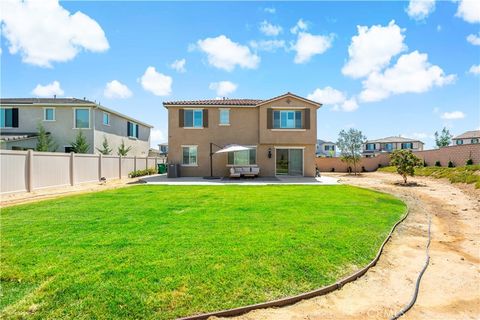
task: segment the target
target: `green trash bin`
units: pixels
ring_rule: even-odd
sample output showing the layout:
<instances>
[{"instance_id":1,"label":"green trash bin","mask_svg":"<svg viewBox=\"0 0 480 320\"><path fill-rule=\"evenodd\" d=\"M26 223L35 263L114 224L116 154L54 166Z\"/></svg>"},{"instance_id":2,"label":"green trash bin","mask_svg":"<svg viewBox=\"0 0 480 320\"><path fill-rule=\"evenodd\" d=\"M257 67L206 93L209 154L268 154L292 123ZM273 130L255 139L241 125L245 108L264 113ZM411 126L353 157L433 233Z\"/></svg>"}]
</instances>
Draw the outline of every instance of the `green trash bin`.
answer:
<instances>
[{"instance_id":1,"label":"green trash bin","mask_svg":"<svg viewBox=\"0 0 480 320\"><path fill-rule=\"evenodd\" d=\"M165 172L166 174L167 168L166 164L162 163L158 164L158 173L160 174L164 174Z\"/></svg>"}]
</instances>

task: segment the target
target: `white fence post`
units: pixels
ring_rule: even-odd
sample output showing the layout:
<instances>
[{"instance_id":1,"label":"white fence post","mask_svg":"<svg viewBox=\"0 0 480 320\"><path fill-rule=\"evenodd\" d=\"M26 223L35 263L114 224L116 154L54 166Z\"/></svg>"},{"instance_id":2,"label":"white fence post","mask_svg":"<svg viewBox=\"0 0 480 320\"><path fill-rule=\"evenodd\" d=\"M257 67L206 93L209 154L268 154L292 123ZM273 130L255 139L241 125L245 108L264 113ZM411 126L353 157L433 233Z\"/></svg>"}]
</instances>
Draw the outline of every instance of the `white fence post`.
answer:
<instances>
[{"instance_id":1,"label":"white fence post","mask_svg":"<svg viewBox=\"0 0 480 320\"><path fill-rule=\"evenodd\" d=\"M33 152L32 150L28 150L28 174L27 172L28 180L27 191L30 192L34 191L33 190Z\"/></svg>"},{"instance_id":2,"label":"white fence post","mask_svg":"<svg viewBox=\"0 0 480 320\"><path fill-rule=\"evenodd\" d=\"M75 184L75 154L76 153L72 152L70 154L70 182L71 186L74 186Z\"/></svg>"},{"instance_id":3,"label":"white fence post","mask_svg":"<svg viewBox=\"0 0 480 320\"><path fill-rule=\"evenodd\" d=\"M102 177L102 157L103 159L102 155L103 156L100 152L99 156L98 169L99 178L98 180L100 181Z\"/></svg>"},{"instance_id":4,"label":"white fence post","mask_svg":"<svg viewBox=\"0 0 480 320\"><path fill-rule=\"evenodd\" d=\"M136 167L137 161L136 162L137 158L138 157L134 156L134 171L137 171Z\"/></svg>"},{"instance_id":5,"label":"white fence post","mask_svg":"<svg viewBox=\"0 0 480 320\"><path fill-rule=\"evenodd\" d=\"M148 156L146 156L146 169L150 168L148 166Z\"/></svg>"}]
</instances>

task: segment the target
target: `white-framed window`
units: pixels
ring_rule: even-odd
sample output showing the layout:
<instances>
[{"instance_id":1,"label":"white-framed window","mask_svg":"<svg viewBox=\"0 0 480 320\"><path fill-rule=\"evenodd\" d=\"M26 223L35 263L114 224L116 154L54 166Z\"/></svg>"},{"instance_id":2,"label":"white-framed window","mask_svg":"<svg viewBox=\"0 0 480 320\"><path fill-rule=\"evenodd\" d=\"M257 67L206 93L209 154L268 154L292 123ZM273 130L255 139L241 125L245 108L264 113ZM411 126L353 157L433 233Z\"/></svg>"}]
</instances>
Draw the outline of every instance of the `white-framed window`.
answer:
<instances>
[{"instance_id":1,"label":"white-framed window","mask_svg":"<svg viewBox=\"0 0 480 320\"><path fill-rule=\"evenodd\" d=\"M373 143L367 143L366 146L366 150L371 151L375 150L375 144Z\"/></svg>"},{"instance_id":2,"label":"white-framed window","mask_svg":"<svg viewBox=\"0 0 480 320\"><path fill-rule=\"evenodd\" d=\"M252 148L252 149L240 151L229 152L228 155L228 159L227 164L232 166L251 165L255 165L256 163L256 148Z\"/></svg>"},{"instance_id":3,"label":"white-framed window","mask_svg":"<svg viewBox=\"0 0 480 320\"><path fill-rule=\"evenodd\" d=\"M457 139L456 142L457 145L463 145L463 140L461 139Z\"/></svg>"},{"instance_id":4,"label":"white-framed window","mask_svg":"<svg viewBox=\"0 0 480 320\"><path fill-rule=\"evenodd\" d=\"M14 114L14 108L0 108L1 119L0 120L0 128L11 128L15 127L14 122L14 117L13 112Z\"/></svg>"},{"instance_id":5,"label":"white-framed window","mask_svg":"<svg viewBox=\"0 0 480 320\"><path fill-rule=\"evenodd\" d=\"M139 127L137 123L131 122L127 122L127 133L128 137L133 138L138 138L139 136Z\"/></svg>"},{"instance_id":6,"label":"white-framed window","mask_svg":"<svg viewBox=\"0 0 480 320\"><path fill-rule=\"evenodd\" d=\"M325 145L324 148L325 151L333 151L335 150L335 146L331 145Z\"/></svg>"},{"instance_id":7,"label":"white-framed window","mask_svg":"<svg viewBox=\"0 0 480 320\"><path fill-rule=\"evenodd\" d=\"M276 129L302 129L302 111L286 110L274 110L273 113L273 121L274 119L273 128Z\"/></svg>"},{"instance_id":8,"label":"white-framed window","mask_svg":"<svg viewBox=\"0 0 480 320\"><path fill-rule=\"evenodd\" d=\"M402 143L401 146L402 149L413 149L413 143L409 142L407 143Z\"/></svg>"},{"instance_id":9,"label":"white-framed window","mask_svg":"<svg viewBox=\"0 0 480 320\"><path fill-rule=\"evenodd\" d=\"M184 112L184 127L187 128L202 128L203 126L203 110L201 109L185 109Z\"/></svg>"},{"instance_id":10,"label":"white-framed window","mask_svg":"<svg viewBox=\"0 0 480 320\"><path fill-rule=\"evenodd\" d=\"M182 146L182 164L185 166L197 166L197 146L195 145L190 145L188 146Z\"/></svg>"},{"instance_id":11,"label":"white-framed window","mask_svg":"<svg viewBox=\"0 0 480 320\"><path fill-rule=\"evenodd\" d=\"M224 126L230 125L230 109L219 109L219 125Z\"/></svg>"},{"instance_id":12,"label":"white-framed window","mask_svg":"<svg viewBox=\"0 0 480 320\"><path fill-rule=\"evenodd\" d=\"M55 108L49 107L45 107L44 110L44 121L54 121L56 120L55 115Z\"/></svg>"},{"instance_id":13,"label":"white-framed window","mask_svg":"<svg viewBox=\"0 0 480 320\"><path fill-rule=\"evenodd\" d=\"M104 126L105 125L110 126L110 114L107 112L103 112L102 121Z\"/></svg>"},{"instance_id":14,"label":"white-framed window","mask_svg":"<svg viewBox=\"0 0 480 320\"><path fill-rule=\"evenodd\" d=\"M74 128L77 129L90 129L90 109L88 108L75 108L74 111Z\"/></svg>"}]
</instances>

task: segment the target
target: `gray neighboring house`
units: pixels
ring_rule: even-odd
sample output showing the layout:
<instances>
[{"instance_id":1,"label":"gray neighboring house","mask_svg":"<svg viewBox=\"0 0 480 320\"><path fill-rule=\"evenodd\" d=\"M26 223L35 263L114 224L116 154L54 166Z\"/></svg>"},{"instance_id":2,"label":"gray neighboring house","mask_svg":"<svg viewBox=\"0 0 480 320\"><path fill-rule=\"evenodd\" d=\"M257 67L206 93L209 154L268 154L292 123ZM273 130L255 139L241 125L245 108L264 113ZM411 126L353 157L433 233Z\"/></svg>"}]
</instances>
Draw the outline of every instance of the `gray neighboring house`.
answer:
<instances>
[{"instance_id":1,"label":"gray neighboring house","mask_svg":"<svg viewBox=\"0 0 480 320\"><path fill-rule=\"evenodd\" d=\"M480 130L471 130L473 131L468 131L464 133L453 138L452 139L454 145L472 144L476 144L480 143Z\"/></svg>"},{"instance_id":2,"label":"gray neighboring house","mask_svg":"<svg viewBox=\"0 0 480 320\"><path fill-rule=\"evenodd\" d=\"M362 151L362 155L366 157L373 157L379 154L384 153L389 153L395 150L404 149L415 151L422 151L424 144L422 141L407 138L399 136L392 136L384 138L373 140L368 140L363 144Z\"/></svg>"},{"instance_id":3,"label":"gray neighboring house","mask_svg":"<svg viewBox=\"0 0 480 320\"><path fill-rule=\"evenodd\" d=\"M38 124L42 125L58 146L56 152L71 152L71 142L75 140L79 130L83 132L90 147L89 153L98 153L97 148L101 148L105 136L114 155L117 153L117 149L123 140L126 146L132 147L128 155L135 156L147 156L150 146L150 131L152 126L105 107L94 102L83 99L69 98L1 98L0 103L1 118L0 123L0 149L17 150L27 150L36 148Z\"/></svg>"},{"instance_id":4,"label":"gray neighboring house","mask_svg":"<svg viewBox=\"0 0 480 320\"><path fill-rule=\"evenodd\" d=\"M322 139L317 139L316 150L316 156L319 157L335 157L336 155L336 145L334 142L321 140Z\"/></svg>"}]
</instances>

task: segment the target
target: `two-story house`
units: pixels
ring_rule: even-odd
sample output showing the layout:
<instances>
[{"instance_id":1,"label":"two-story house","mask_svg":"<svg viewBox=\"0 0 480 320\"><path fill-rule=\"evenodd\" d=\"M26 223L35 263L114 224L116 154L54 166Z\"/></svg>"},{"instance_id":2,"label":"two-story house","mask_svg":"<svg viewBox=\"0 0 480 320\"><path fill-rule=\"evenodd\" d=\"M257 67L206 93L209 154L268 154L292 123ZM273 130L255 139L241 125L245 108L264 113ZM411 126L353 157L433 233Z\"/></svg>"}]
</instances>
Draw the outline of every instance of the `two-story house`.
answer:
<instances>
[{"instance_id":1,"label":"two-story house","mask_svg":"<svg viewBox=\"0 0 480 320\"><path fill-rule=\"evenodd\" d=\"M169 163L181 164L181 176L210 176L210 159L212 159L213 176L228 176L231 167L240 166L254 166L260 169L260 176L288 175L293 176L315 176L315 166L317 110L321 104L290 93L266 100L248 99L233 99L178 101L163 102L164 107L168 109L168 152ZM214 151L229 145L238 145L247 148L247 150L216 154L210 157L210 147L214 146Z\"/></svg>"},{"instance_id":2,"label":"two-story house","mask_svg":"<svg viewBox=\"0 0 480 320\"><path fill-rule=\"evenodd\" d=\"M389 153L399 149L406 149L414 151L422 151L424 144L422 141L407 138L399 136L393 136L380 139L372 140L367 140L363 145L362 150L362 155L366 157L373 157L379 154L384 153Z\"/></svg>"},{"instance_id":3,"label":"two-story house","mask_svg":"<svg viewBox=\"0 0 480 320\"><path fill-rule=\"evenodd\" d=\"M336 144L333 142L319 139L317 140L316 151L316 156L319 157L334 157L336 154Z\"/></svg>"},{"instance_id":4,"label":"two-story house","mask_svg":"<svg viewBox=\"0 0 480 320\"><path fill-rule=\"evenodd\" d=\"M150 131L152 126L88 100L71 98L1 98L0 103L0 140L2 149L17 150L35 149L37 143L38 125L43 126L57 146L56 152L68 152L72 150L71 145L81 129L90 147L89 153L98 153L97 148L101 148L104 139L106 137L113 154L117 153L118 146L123 142L128 147L132 147L127 155L147 156L150 145Z\"/></svg>"},{"instance_id":5,"label":"two-story house","mask_svg":"<svg viewBox=\"0 0 480 320\"><path fill-rule=\"evenodd\" d=\"M468 131L464 133L453 138L452 137L453 145L476 144L480 143L480 130L474 130L472 131Z\"/></svg>"}]
</instances>

